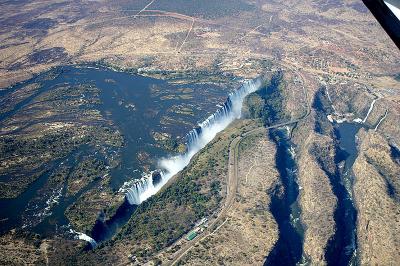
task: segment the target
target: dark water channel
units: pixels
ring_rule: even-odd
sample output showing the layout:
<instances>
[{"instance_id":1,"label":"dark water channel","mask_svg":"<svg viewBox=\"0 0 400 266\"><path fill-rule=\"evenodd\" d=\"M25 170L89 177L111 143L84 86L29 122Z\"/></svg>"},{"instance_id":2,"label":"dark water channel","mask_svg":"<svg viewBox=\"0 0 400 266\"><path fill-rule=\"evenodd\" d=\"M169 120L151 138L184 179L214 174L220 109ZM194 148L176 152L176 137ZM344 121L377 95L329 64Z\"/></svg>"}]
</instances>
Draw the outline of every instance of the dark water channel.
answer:
<instances>
[{"instance_id":1,"label":"dark water channel","mask_svg":"<svg viewBox=\"0 0 400 266\"><path fill-rule=\"evenodd\" d=\"M270 130L270 137L277 145L276 164L284 189L284 193L274 192L271 201L270 209L278 224L279 232L279 238L273 249L267 257L264 265L308 265L310 261L303 252L304 230L302 223L300 221L300 209L297 200L299 193L299 187L297 183L297 168L295 159L293 155L293 146L286 134L285 130ZM333 238L328 244L326 255L328 265L358 265L357 258L357 241L356 232L357 212L353 203L352 190L354 179L351 169L358 153L357 148L356 135L362 125L355 123L347 123L335 124L335 133L339 145L336 160L337 169L335 174L328 174L334 193L338 200L338 204L334 214L337 230Z\"/></svg>"},{"instance_id":2,"label":"dark water channel","mask_svg":"<svg viewBox=\"0 0 400 266\"><path fill-rule=\"evenodd\" d=\"M100 216L91 232L91 237L99 243L100 242L111 239L122 226L127 223L130 218L136 209L138 205L130 205L126 199L123 204L119 207L114 216L109 219L105 219L104 215L100 215Z\"/></svg>"},{"instance_id":3,"label":"dark water channel","mask_svg":"<svg viewBox=\"0 0 400 266\"><path fill-rule=\"evenodd\" d=\"M13 228L22 226L22 213L25 209L30 201L41 187L43 187L51 173L51 171L44 170L44 173L39 176L25 191L16 198L12 199L4 199L0 200L0 210L1 208L0 216L0 220L2 220L0 228L0 233L3 233ZM60 164L62 160L60 159L50 164L43 167L45 168L54 168Z\"/></svg>"},{"instance_id":4,"label":"dark water channel","mask_svg":"<svg viewBox=\"0 0 400 266\"><path fill-rule=\"evenodd\" d=\"M362 126L356 123L346 123L336 124L335 131L336 138L339 140L339 149L337 153L336 160L337 169L335 175L329 175L333 191L338 200L334 216L337 229L335 235L329 244L326 254L327 260L329 265L357 265L357 258L356 254L357 248L356 234L357 212L353 202L353 195L352 191L353 187L354 177L351 169L358 154L356 138L356 135Z\"/></svg>"},{"instance_id":5,"label":"dark water channel","mask_svg":"<svg viewBox=\"0 0 400 266\"><path fill-rule=\"evenodd\" d=\"M277 144L277 149L275 161L284 189L283 194L276 190L272 195L271 200L270 209L278 225L279 233L279 238L273 249L267 257L264 265L295 265L302 261L303 247L303 240L304 230L300 220L300 210L297 199L299 192L299 187L297 183L297 166L294 157L293 150L293 146L285 130L279 129L275 130L270 130L269 137Z\"/></svg>"}]
</instances>

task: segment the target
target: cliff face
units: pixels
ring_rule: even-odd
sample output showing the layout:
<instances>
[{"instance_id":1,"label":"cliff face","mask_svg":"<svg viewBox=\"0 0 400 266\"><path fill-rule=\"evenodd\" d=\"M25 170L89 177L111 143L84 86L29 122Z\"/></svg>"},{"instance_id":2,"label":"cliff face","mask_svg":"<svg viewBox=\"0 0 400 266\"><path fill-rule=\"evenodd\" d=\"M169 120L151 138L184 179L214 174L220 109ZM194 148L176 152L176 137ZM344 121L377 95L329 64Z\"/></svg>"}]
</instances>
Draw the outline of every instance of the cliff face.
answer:
<instances>
[{"instance_id":1,"label":"cliff face","mask_svg":"<svg viewBox=\"0 0 400 266\"><path fill-rule=\"evenodd\" d=\"M373 109L370 114L366 122L373 129L380 133L384 136L391 141L397 142L399 145L400 137L400 126L399 128L400 120L400 106L394 102L385 98L379 98L376 102Z\"/></svg>"},{"instance_id":2,"label":"cliff face","mask_svg":"<svg viewBox=\"0 0 400 266\"><path fill-rule=\"evenodd\" d=\"M336 119L347 119L350 123L355 118L359 118L363 128L357 136L358 146L358 156L350 171L354 176L354 183L352 187L353 197L353 202L357 212L356 230L357 240L357 255L360 265L397 265L400 260L400 241L398 235L400 228L399 189L400 189L398 177L400 170L398 155L398 150L400 134L400 111L396 94L393 89L379 90L349 82L342 84L327 85L320 90L320 104L315 108L320 110L320 121L327 120L323 117L330 114ZM325 132L324 127L320 125L321 133Z\"/></svg>"},{"instance_id":3,"label":"cliff face","mask_svg":"<svg viewBox=\"0 0 400 266\"><path fill-rule=\"evenodd\" d=\"M329 244L329 240L333 237L336 229L334 214L337 202L337 199L333 192L329 177L327 171L334 171L334 165L332 165L335 155L333 140L328 136L317 134L312 127L313 123L306 121L304 123L300 123L293 134L294 140L298 145L298 183L301 188L299 196L299 201L301 209L301 220L305 226L304 243L304 255L310 258L312 263L319 265L323 265L327 263L327 259L325 255ZM310 120L314 120L310 116Z\"/></svg>"},{"instance_id":4,"label":"cliff face","mask_svg":"<svg viewBox=\"0 0 400 266\"><path fill-rule=\"evenodd\" d=\"M233 205L228 211L225 221L216 231L193 248L182 260L183 264L188 265L204 265L206 261L208 265L217 265L221 264L230 265L262 265L265 256L271 251L278 239L279 234L277 224L269 209L271 202L271 194L274 189L280 186L279 176L275 166L275 159L276 148L273 142L267 140L263 134L250 138L248 138L241 143L239 149L238 176L239 176L236 200Z\"/></svg>"},{"instance_id":5,"label":"cliff face","mask_svg":"<svg viewBox=\"0 0 400 266\"><path fill-rule=\"evenodd\" d=\"M319 265L327 264L335 249L337 226L335 219L335 214L337 207L337 198L334 191L333 185L337 172L337 168L335 164L336 150L336 143L332 125L326 117L329 112L333 110L324 90L318 90L318 85L306 76L309 92L316 91L313 107L310 114L296 124L288 125L295 154L293 158L297 167L294 182L289 186L298 186L299 195L290 203L289 210L290 216L293 217L292 206L298 205L300 213L300 224L292 219L290 221L298 232L302 243L299 260L307 261ZM272 76L276 78L266 85L264 90L255 93L246 98L243 112L247 117L263 119L264 125L268 126L301 118L306 114L308 105L305 101L305 94L302 89L304 85L294 73L288 71ZM288 193L293 193L288 185L282 192L286 198ZM288 248L287 252L296 253L296 249ZM280 234L289 229L279 227ZM282 141L278 139L277 144L282 146Z\"/></svg>"},{"instance_id":6,"label":"cliff face","mask_svg":"<svg viewBox=\"0 0 400 266\"><path fill-rule=\"evenodd\" d=\"M396 265L400 260L400 237L398 233L400 229L400 182L399 178L400 168L398 157L398 150L394 147L389 145L388 141L383 137L377 133L370 131L366 132L364 131L359 133L361 141L359 155L354 164L353 171L355 176L354 193L354 197L358 211L358 216L357 229L359 250L358 251L361 265Z\"/></svg>"}]
</instances>

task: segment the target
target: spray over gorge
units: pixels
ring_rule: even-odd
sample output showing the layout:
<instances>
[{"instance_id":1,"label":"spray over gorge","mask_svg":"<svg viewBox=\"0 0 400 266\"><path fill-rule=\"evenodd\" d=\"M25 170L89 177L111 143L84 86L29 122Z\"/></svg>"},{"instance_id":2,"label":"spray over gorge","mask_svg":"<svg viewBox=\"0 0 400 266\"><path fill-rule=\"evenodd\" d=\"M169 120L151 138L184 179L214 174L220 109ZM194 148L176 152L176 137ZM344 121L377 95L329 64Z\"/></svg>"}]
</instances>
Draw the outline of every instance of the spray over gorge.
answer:
<instances>
[{"instance_id":1,"label":"spray over gorge","mask_svg":"<svg viewBox=\"0 0 400 266\"><path fill-rule=\"evenodd\" d=\"M399 2L394 0L303 1L195 0L75 1L1 1L0 137L0 265L338 265L400 265L400 126L400 54L396 48L400 47L400 22L387 2Z\"/></svg>"},{"instance_id":2,"label":"spray over gorge","mask_svg":"<svg viewBox=\"0 0 400 266\"><path fill-rule=\"evenodd\" d=\"M166 136L166 140L184 138L196 122L213 113L216 105L224 102L231 86L223 86L188 83L180 84L169 84L162 80L109 70L100 66L64 66L47 72L18 86L23 87L41 83L40 89L8 113L3 114L1 118L3 122L14 116L14 112L22 112L45 99L54 115L41 120L47 125L52 125L58 137L50 137L54 141L63 143L55 144L53 152L62 154L47 163L38 156L29 157L44 164L39 170L45 170L19 197L0 200L3 211L0 216L1 223L0 234L17 226L47 236L59 234L68 239L80 238L76 233L71 233L70 229L92 238L99 243L112 237L131 217L137 205L131 205L125 198L126 191L118 192L124 182L140 180L142 172L160 168L167 172L154 158L168 158L169 154L178 152L167 147L165 139L155 138L159 136ZM155 171L152 178L153 182L143 183L149 185L161 183L160 171ZM47 149L47 145L37 144L35 152ZM58 112L63 113L66 125L59 121ZM37 163L26 164L26 169L36 167ZM9 89L8 94L20 88L16 86ZM61 98L66 104L54 103ZM153 191L150 186L146 191L152 195ZM26 179L32 172L26 170ZM26 137L28 133L21 133L21 138ZM1 181L12 177L5 175ZM75 137L77 133L82 134L79 138ZM82 107L83 102L89 106ZM74 141L68 143L69 138ZM76 121L82 118L81 123Z\"/></svg>"},{"instance_id":3,"label":"spray over gorge","mask_svg":"<svg viewBox=\"0 0 400 266\"><path fill-rule=\"evenodd\" d=\"M215 137L217 133L223 130L234 120L241 116L241 110L244 98L249 94L259 89L261 85L261 79L247 80L239 89L229 94L228 98L219 109L186 135L186 152L173 156L163 156L154 167L156 170L144 172L141 177L125 182L119 190L119 193L125 193L125 201L118 209L115 215L109 219L105 219L105 217L99 217L90 235L98 242L100 242L111 239L130 219L139 205L154 195L176 174L185 168L189 163L192 157L209 143Z\"/></svg>"},{"instance_id":4,"label":"spray over gorge","mask_svg":"<svg viewBox=\"0 0 400 266\"><path fill-rule=\"evenodd\" d=\"M197 127L190 131L187 137L187 151L183 154L168 158L161 159L159 163L161 170L159 173L159 179L153 178L157 176L156 171L145 175L139 180L134 182L131 187L126 190L126 197L129 203L137 205L141 203L158 192L168 181L169 179L180 171L189 164L190 160L193 156L216 136L216 134L224 129L235 119L240 118L243 101L246 96L255 91L260 87L261 83L259 79L247 81L236 91L230 94L224 105Z\"/></svg>"},{"instance_id":5,"label":"spray over gorge","mask_svg":"<svg viewBox=\"0 0 400 266\"><path fill-rule=\"evenodd\" d=\"M236 91L230 94L223 106L198 126L189 132L187 136L187 151L183 154L168 158L161 159L159 163L161 170L159 173L159 179L154 177L158 176L156 172L144 175L140 180L133 182L132 186L127 189L126 194L126 198L130 204L138 205L156 193L166 184L169 179L188 165L193 156L216 136L216 134L224 129L234 120L241 117L241 110L244 98L249 94L255 91L260 87L261 83L259 79L247 81ZM126 183L125 186L130 185Z\"/></svg>"}]
</instances>

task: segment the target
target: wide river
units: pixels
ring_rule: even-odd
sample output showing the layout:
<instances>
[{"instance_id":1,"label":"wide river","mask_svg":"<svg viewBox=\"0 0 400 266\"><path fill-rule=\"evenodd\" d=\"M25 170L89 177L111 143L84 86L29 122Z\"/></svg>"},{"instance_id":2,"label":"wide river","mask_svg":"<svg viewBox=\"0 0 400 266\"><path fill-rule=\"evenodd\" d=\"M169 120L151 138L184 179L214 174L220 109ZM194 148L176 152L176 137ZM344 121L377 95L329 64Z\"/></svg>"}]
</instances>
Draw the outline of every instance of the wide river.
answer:
<instances>
[{"instance_id":1,"label":"wide river","mask_svg":"<svg viewBox=\"0 0 400 266\"><path fill-rule=\"evenodd\" d=\"M109 119L117 127L124 137L124 144L123 149L112 151L120 156L122 162L116 167L111 170L111 186L113 190L118 190L125 181L141 177L142 173L149 168L155 168L158 159L171 154L171 152L164 149L157 144L153 136L155 132L169 134L174 139L184 138L191 129L214 112L219 104L224 103L230 88L207 84L183 83L161 80L128 73L114 71L106 68L87 66L63 66L42 74L15 86L0 92L0 98L32 83L39 83L40 87L34 94L18 104L12 110L1 115L0 122L5 121L25 108L40 95L60 86L74 86L90 84L100 89L100 104L96 107L105 119ZM0 234L12 229L23 227L30 216L29 210L34 205L36 213L41 212L46 206L46 199L42 203L32 202L38 195L38 191L46 184L49 174L53 171L62 163L74 167L83 154L93 154L94 150L90 147L83 145L64 158L56 160L45 166L47 171L28 187L28 189L15 199L0 199ZM71 204L82 194L92 188L88 187L73 197L67 197L64 190L58 199L58 203L51 210L32 230L44 234L54 234L57 229L68 224L67 220L64 215L66 208ZM147 158L146 163L140 162L140 157ZM0 176L4 180L10 176Z\"/></svg>"}]
</instances>

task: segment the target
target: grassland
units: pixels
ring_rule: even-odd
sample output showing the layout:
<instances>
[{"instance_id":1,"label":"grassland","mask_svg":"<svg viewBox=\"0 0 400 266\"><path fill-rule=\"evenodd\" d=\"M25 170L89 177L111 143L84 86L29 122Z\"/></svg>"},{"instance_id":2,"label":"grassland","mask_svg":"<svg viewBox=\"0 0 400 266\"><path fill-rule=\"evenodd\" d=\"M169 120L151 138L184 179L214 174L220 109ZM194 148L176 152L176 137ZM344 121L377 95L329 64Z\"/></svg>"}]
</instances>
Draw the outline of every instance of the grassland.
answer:
<instances>
[{"instance_id":1,"label":"grassland","mask_svg":"<svg viewBox=\"0 0 400 266\"><path fill-rule=\"evenodd\" d=\"M399 163L392 151L399 147L400 130L399 55L396 47L359 0L330 1L207 1L200 5L195 0L185 1L47 1L8 1L0 4L0 41L0 88L4 89L58 65L82 63L102 64L116 70L166 79L177 84L189 81L206 84L214 84L229 81L227 87L239 84L242 78L251 78L279 69L285 74L278 90L253 95L247 99L245 113L252 118L262 117L265 124L303 116L307 101L315 102L309 117L291 131L298 150L299 184L303 187L299 200L302 210L302 221L306 226L304 252L316 264L326 264L326 248L335 231L334 212L336 201L329 179L336 144L327 114L336 119L364 119L373 99L378 99L365 124L370 131L359 135L360 153L353 170L356 177L354 193L360 215L358 224L360 261L364 263L398 264L398 211L396 175ZM4 263L15 262L38 263L46 261L45 251L49 250L50 263L95 264L159 262L154 256L186 233L198 218L216 213L225 195L226 154L229 141L242 131L236 125L221 134L193 159L192 163L156 196L139 207L129 222L113 240L88 253L81 252L81 243L57 239L40 242L52 248L42 248L29 240L32 236L7 234L2 236L0 248L8 255ZM40 94L41 86L37 83L0 97L0 117L7 114L30 97L36 98L9 119L1 119L0 138L0 192L3 198L15 198L44 173L51 159L62 160L65 155L82 146L96 147L105 144L117 150L123 143L123 137L117 128L95 108L99 101L97 88L88 84L76 87L60 86L50 92ZM58 164L40 194L48 195L53 187L66 183L69 193L79 197L66 214L76 227L88 231L100 210L115 210L115 204L122 199L109 189L109 176L99 180L94 177L107 175L102 165L91 161L87 177L80 178L84 168L71 169ZM230 213L232 220L226 223L226 232L237 226L254 237L265 224L269 224L272 237L263 243L257 243L260 252L246 245L249 260L260 262L261 251L268 251L275 240L275 231L268 213L257 205L248 194L257 184L269 189L270 183L259 184L261 170L257 170L253 183L241 183L241 201L235 203L239 211ZM198 247L186 260L197 264L202 256L209 256L213 262L234 261L226 252L238 252L234 245L250 243L248 239L241 239L243 232L235 232L233 240L215 237L210 241L221 253L211 254L207 246ZM190 116L191 112L185 106L177 106L169 111ZM164 99L188 99L191 95L183 93L166 95ZM174 151L179 148L174 141L166 139L162 144ZM256 198L268 204L269 195L256 191ZM250 158L251 144L243 148L245 163ZM261 147L274 149L266 140L258 142ZM163 125L178 122L165 115ZM20 261L20 246L28 258ZM231 241L225 248L219 241ZM73 159L79 159L85 154L76 154ZM48 80L58 74L49 72ZM89 96L79 100L82 93ZM265 167L272 168L268 160ZM116 162L103 162L115 166Z\"/></svg>"}]
</instances>

